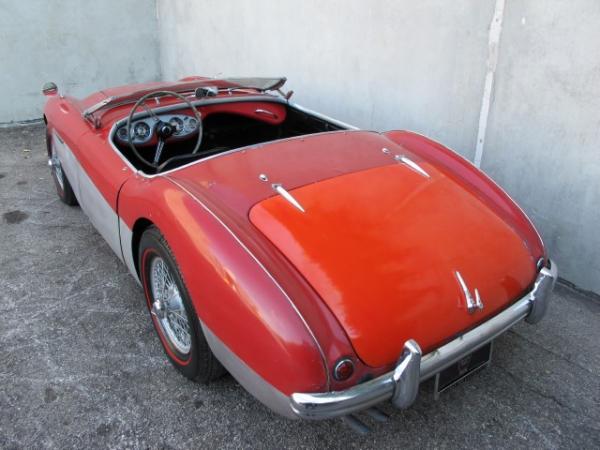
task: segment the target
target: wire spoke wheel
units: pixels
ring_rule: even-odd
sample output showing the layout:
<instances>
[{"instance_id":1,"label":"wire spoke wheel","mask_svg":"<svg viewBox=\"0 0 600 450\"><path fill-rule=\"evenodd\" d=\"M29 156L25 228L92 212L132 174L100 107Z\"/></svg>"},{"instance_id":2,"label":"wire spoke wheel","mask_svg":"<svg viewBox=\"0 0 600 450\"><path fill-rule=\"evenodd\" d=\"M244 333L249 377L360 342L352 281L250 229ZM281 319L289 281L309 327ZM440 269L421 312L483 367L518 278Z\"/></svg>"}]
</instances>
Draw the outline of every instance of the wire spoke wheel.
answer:
<instances>
[{"instance_id":1,"label":"wire spoke wheel","mask_svg":"<svg viewBox=\"0 0 600 450\"><path fill-rule=\"evenodd\" d=\"M55 148L53 145L52 150L51 162L52 170L61 189L64 189L64 176L59 158Z\"/></svg>"},{"instance_id":2,"label":"wire spoke wheel","mask_svg":"<svg viewBox=\"0 0 600 450\"><path fill-rule=\"evenodd\" d=\"M153 302L151 312L155 316L163 334L173 348L179 353L183 355L189 354L191 347L191 341L192 337L190 325L180 292L169 268L161 256L157 256L152 259L150 269L150 285L152 293Z\"/></svg>"},{"instance_id":3,"label":"wire spoke wheel","mask_svg":"<svg viewBox=\"0 0 600 450\"><path fill-rule=\"evenodd\" d=\"M201 323L174 256L165 238L155 226L149 226L143 233L140 240L138 254L141 281L145 292L146 302L152 318L152 322L168 358L175 368L188 379L207 383L223 375L226 371L212 352L202 330Z\"/></svg>"}]
</instances>

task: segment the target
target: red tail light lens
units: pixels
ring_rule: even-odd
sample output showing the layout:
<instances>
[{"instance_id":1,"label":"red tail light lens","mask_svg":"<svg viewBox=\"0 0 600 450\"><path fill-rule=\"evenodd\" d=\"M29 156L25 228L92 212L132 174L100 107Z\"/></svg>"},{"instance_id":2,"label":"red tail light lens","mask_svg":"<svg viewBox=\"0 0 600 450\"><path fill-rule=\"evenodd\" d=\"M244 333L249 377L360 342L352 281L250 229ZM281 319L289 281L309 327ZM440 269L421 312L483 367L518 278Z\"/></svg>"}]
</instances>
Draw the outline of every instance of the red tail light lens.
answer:
<instances>
[{"instance_id":1,"label":"red tail light lens","mask_svg":"<svg viewBox=\"0 0 600 450\"><path fill-rule=\"evenodd\" d=\"M348 379L353 375L354 371L354 365L352 361L348 358L343 358L337 362L334 368L333 373L334 378L338 381L344 381Z\"/></svg>"}]
</instances>

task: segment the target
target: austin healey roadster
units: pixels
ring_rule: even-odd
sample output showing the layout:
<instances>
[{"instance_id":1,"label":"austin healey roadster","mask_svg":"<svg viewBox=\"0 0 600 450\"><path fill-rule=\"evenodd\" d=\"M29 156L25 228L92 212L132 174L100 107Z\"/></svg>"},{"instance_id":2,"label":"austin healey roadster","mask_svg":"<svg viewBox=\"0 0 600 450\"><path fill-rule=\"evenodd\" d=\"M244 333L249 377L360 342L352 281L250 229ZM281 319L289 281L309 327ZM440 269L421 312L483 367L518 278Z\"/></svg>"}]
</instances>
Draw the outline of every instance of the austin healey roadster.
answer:
<instances>
[{"instance_id":1,"label":"austin healey roadster","mask_svg":"<svg viewBox=\"0 0 600 450\"><path fill-rule=\"evenodd\" d=\"M174 82L133 85L102 90L82 100L62 95L53 82L44 85L48 158L59 198L68 205L79 205L143 289L151 320L172 365L187 378L207 382L228 372L257 399L279 414L291 418L320 419L351 415L389 400L398 409L413 405L422 382L433 377L439 392L490 362L492 340L521 320L534 324L543 317L558 273L533 225L512 199L494 182L465 159L437 142L409 131L374 132L362 130L293 103L283 88L285 78L214 79L190 77Z\"/></svg>"}]
</instances>

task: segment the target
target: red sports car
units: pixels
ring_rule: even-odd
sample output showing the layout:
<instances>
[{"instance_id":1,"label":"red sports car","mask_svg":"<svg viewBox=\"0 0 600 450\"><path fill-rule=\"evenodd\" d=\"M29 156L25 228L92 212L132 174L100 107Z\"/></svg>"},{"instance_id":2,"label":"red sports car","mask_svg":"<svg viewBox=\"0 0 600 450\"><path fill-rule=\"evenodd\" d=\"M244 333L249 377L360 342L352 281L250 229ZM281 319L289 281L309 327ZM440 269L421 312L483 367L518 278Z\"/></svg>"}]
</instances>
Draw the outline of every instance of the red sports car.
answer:
<instances>
[{"instance_id":1,"label":"red sports car","mask_svg":"<svg viewBox=\"0 0 600 450\"><path fill-rule=\"evenodd\" d=\"M533 225L510 197L483 173L453 151L425 137L408 131L367 132L294 104L282 89L285 78L214 79L190 77L171 83L151 83L106 89L81 100L61 95L53 82L44 86L49 163L60 199L70 205L79 205L144 290L150 315L168 358L181 373L191 379L207 382L228 371L256 398L285 417L317 419L345 416L389 400L398 408L407 408L414 402L421 382L434 376L436 393L490 362L492 340L522 319L534 324L542 318L558 273Z\"/></svg>"}]
</instances>

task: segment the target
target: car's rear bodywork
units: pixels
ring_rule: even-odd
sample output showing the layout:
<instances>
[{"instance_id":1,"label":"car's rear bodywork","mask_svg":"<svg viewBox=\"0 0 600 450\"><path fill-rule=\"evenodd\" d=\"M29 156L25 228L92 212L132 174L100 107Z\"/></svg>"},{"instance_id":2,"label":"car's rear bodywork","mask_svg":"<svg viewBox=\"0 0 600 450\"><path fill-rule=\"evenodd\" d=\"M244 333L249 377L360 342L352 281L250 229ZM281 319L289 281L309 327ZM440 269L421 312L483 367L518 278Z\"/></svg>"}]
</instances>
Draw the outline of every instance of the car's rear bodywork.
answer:
<instances>
[{"instance_id":1,"label":"car's rear bodywork","mask_svg":"<svg viewBox=\"0 0 600 450\"><path fill-rule=\"evenodd\" d=\"M157 174L147 174L129 161L115 138L116 129L123 124L131 102L117 102L109 109L107 99L163 86L149 85L95 94L84 101L54 96L44 109L50 135L60 148L60 157L80 204L104 237L137 279L137 246L141 232L151 223L162 231L174 254L212 349L229 371L257 398L284 416L322 418L349 413L395 395L397 406L408 405L425 367L437 369L483 344L536 308L535 320L542 316L548 291L556 277L540 239L527 217L499 187L458 155L425 138L409 132L374 133L356 130L338 121L306 111L284 99L255 89L195 101L205 117L223 112L260 120L291 134L310 124L296 124L294 114L305 114L327 131L310 133L229 149ZM351 390L351 406L337 398L368 379L382 381L368 395ZM351 360L355 370L350 378L337 381L334 369L341 359ZM169 88L191 89L215 81L192 77ZM450 346L454 350L441 362L435 351ZM178 104L165 103L157 109L174 110Z\"/></svg>"}]
</instances>

